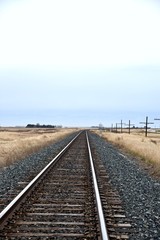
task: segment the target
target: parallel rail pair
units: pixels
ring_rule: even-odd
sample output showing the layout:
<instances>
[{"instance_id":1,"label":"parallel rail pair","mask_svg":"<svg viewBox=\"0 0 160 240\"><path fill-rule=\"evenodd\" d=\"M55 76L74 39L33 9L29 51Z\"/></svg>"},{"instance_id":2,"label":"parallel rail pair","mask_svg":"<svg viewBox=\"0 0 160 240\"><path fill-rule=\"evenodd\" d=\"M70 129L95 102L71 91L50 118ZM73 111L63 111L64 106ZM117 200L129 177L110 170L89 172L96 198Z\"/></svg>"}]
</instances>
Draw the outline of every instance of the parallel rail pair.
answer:
<instances>
[{"instance_id":1,"label":"parallel rail pair","mask_svg":"<svg viewBox=\"0 0 160 240\"><path fill-rule=\"evenodd\" d=\"M0 214L0 227L2 231L6 224L6 223L15 213L15 211L21 207L24 202L25 205L26 198L34 192L36 188L40 181L44 182L43 181L46 177L53 165L61 159L64 155L71 147L75 141L79 138L80 135L85 133L80 133L75 137L74 137L66 147L48 164L31 182L16 196L13 200ZM87 131L86 133L86 139L89 159L92 178L92 179L94 190L93 190L95 198L96 206L96 212L98 215L98 219L99 225L98 223L99 229L99 233L100 238L104 240L108 240L109 238L108 232L106 226L105 219L102 206L102 202L100 196L96 174L93 160L89 141Z\"/></svg>"}]
</instances>

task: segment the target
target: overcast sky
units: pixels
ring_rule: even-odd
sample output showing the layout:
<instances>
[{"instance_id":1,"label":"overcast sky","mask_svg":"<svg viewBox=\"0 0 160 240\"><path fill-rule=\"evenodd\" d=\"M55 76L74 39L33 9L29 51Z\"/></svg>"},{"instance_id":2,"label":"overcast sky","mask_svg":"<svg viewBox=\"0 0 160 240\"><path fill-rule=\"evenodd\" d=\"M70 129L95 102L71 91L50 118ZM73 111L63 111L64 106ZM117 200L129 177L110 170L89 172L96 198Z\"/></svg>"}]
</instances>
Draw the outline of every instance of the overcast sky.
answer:
<instances>
[{"instance_id":1,"label":"overcast sky","mask_svg":"<svg viewBox=\"0 0 160 240\"><path fill-rule=\"evenodd\" d=\"M159 0L81 0L44 0L0 0L0 126L25 125L29 123L60 124L64 126L89 126L101 123L105 126L113 124L122 120L127 122L129 119L136 124L144 120L147 114L152 121L155 117L160 117L160 42L160 4Z\"/></svg>"}]
</instances>

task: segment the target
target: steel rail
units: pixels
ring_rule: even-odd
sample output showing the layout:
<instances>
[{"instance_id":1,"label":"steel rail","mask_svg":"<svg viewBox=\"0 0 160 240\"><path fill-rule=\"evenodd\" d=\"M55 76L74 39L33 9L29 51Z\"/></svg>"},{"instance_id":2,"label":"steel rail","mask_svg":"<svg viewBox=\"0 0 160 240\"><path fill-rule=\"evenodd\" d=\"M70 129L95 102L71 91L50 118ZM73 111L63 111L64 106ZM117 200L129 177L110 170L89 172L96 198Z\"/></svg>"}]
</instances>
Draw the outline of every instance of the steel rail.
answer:
<instances>
[{"instance_id":1,"label":"steel rail","mask_svg":"<svg viewBox=\"0 0 160 240\"><path fill-rule=\"evenodd\" d=\"M99 221L101 232L101 236L103 240L109 240L109 238L106 226L105 221L102 205L99 191L98 186L95 170L93 162L89 140L87 132L86 131L87 145L88 145L89 157L91 166L93 181L95 194L97 206L98 215Z\"/></svg>"},{"instance_id":2,"label":"steel rail","mask_svg":"<svg viewBox=\"0 0 160 240\"><path fill-rule=\"evenodd\" d=\"M4 225L4 223L16 208L19 203L23 200L31 189L34 188L34 187L40 178L42 178L42 177L52 164L65 152L76 139L81 133L83 131L81 131L64 147L56 157L52 160L51 161L35 178L18 194L4 209L0 214L0 230L3 223Z\"/></svg>"}]
</instances>

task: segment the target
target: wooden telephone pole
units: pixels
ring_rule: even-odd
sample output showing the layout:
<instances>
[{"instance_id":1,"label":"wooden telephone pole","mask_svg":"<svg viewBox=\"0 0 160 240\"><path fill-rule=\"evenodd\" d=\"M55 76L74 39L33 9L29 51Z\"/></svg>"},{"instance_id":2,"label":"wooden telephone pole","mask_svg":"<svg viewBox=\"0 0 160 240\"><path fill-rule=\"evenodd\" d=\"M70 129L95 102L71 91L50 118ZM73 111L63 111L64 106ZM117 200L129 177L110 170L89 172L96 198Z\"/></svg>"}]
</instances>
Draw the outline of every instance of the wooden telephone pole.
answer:
<instances>
[{"instance_id":1,"label":"wooden telephone pole","mask_svg":"<svg viewBox=\"0 0 160 240\"><path fill-rule=\"evenodd\" d=\"M129 129L129 135L130 133L131 126L133 126L136 124L131 124L131 121L129 119L129 124L124 124L130 127L128 127Z\"/></svg>"},{"instance_id":2,"label":"wooden telephone pole","mask_svg":"<svg viewBox=\"0 0 160 240\"><path fill-rule=\"evenodd\" d=\"M121 132L122 134L123 130L122 132L123 127L123 124L126 124L124 123L123 122L122 119L120 123L116 123L116 125L120 125L121 127L120 126Z\"/></svg>"},{"instance_id":3,"label":"wooden telephone pole","mask_svg":"<svg viewBox=\"0 0 160 240\"><path fill-rule=\"evenodd\" d=\"M151 122L148 122L148 115L146 118L146 122L140 122L140 124L145 124L145 137L147 137L148 129L148 125L151 124L155 124Z\"/></svg>"}]
</instances>

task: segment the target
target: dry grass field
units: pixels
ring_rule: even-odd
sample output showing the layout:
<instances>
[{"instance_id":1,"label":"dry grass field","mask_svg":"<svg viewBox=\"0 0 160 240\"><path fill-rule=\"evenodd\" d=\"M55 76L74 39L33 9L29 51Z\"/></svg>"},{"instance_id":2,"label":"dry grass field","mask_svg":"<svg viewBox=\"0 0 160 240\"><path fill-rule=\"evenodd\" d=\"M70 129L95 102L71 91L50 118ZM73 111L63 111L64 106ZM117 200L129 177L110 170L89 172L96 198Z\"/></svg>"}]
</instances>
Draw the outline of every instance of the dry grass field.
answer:
<instances>
[{"instance_id":1,"label":"dry grass field","mask_svg":"<svg viewBox=\"0 0 160 240\"><path fill-rule=\"evenodd\" d=\"M10 164L21 159L30 154L37 151L42 148L63 138L69 134L76 131L75 129L42 129L14 128L0 128L0 167L8 166Z\"/></svg>"},{"instance_id":2,"label":"dry grass field","mask_svg":"<svg viewBox=\"0 0 160 240\"><path fill-rule=\"evenodd\" d=\"M146 138L143 131L134 131L130 134L124 133L113 133L101 130L98 130L95 132L105 139L110 142L125 150L135 156L140 158L141 162L143 162L151 169L152 173L153 174L160 177L160 134L152 133L148 133L148 137Z\"/></svg>"}]
</instances>

